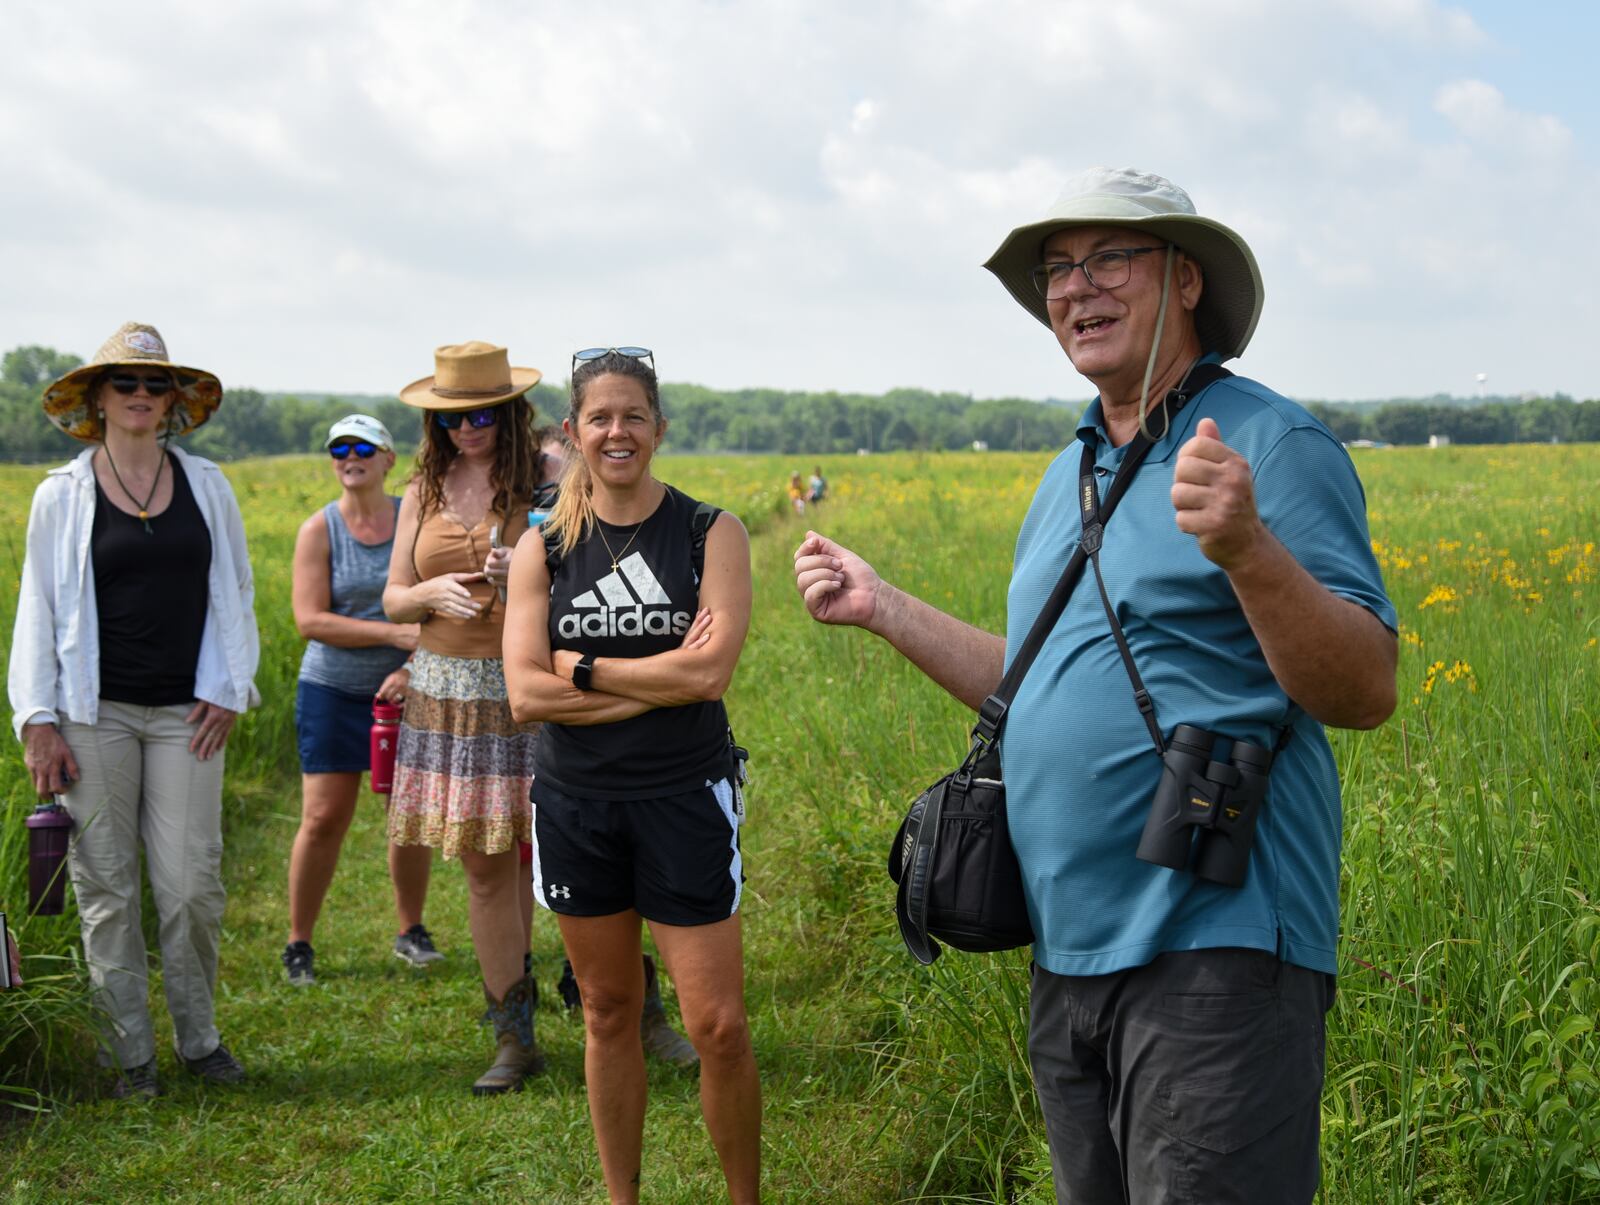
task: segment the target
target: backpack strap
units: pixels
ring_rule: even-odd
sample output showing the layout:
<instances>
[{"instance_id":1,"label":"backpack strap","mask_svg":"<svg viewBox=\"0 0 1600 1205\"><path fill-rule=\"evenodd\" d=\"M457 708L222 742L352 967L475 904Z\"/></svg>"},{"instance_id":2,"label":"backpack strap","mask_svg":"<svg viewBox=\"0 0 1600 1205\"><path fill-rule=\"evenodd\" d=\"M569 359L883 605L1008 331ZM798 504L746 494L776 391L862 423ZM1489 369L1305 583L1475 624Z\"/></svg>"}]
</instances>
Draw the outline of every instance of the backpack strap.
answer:
<instances>
[{"instance_id":1,"label":"backpack strap","mask_svg":"<svg viewBox=\"0 0 1600 1205\"><path fill-rule=\"evenodd\" d=\"M558 536L549 529L548 525L541 525L541 533L544 543L546 564L550 579L553 584L561 565L563 558L560 548L560 541Z\"/></svg>"},{"instance_id":2,"label":"backpack strap","mask_svg":"<svg viewBox=\"0 0 1600 1205\"><path fill-rule=\"evenodd\" d=\"M696 504L690 518L691 560L697 586L703 576L706 534L723 510L710 503L701 501ZM551 581L555 580L563 560L558 537L546 525L541 527L541 533L544 541L546 565Z\"/></svg>"},{"instance_id":3,"label":"backpack strap","mask_svg":"<svg viewBox=\"0 0 1600 1205\"><path fill-rule=\"evenodd\" d=\"M696 585L700 582L703 576L706 540L708 531L722 511L711 503L701 501L697 503L690 519L691 559Z\"/></svg>"}]
</instances>

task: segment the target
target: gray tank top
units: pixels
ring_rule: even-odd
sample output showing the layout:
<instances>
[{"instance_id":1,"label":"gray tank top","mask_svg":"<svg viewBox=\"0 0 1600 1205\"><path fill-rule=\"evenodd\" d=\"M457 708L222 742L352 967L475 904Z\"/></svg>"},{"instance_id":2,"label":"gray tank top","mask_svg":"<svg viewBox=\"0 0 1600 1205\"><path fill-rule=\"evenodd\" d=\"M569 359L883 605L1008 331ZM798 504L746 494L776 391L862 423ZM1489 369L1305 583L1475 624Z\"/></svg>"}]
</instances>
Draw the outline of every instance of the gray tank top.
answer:
<instances>
[{"instance_id":1,"label":"gray tank top","mask_svg":"<svg viewBox=\"0 0 1600 1205\"><path fill-rule=\"evenodd\" d=\"M381 601L388 574L393 539L374 545L363 544L354 537L343 520L336 500L323 508L330 548L330 610L336 614L364 620L386 621ZM405 662L409 653L387 646L340 648L309 639L298 674L302 680L354 694L373 695L386 676ZM401 498L390 497L398 516Z\"/></svg>"}]
</instances>

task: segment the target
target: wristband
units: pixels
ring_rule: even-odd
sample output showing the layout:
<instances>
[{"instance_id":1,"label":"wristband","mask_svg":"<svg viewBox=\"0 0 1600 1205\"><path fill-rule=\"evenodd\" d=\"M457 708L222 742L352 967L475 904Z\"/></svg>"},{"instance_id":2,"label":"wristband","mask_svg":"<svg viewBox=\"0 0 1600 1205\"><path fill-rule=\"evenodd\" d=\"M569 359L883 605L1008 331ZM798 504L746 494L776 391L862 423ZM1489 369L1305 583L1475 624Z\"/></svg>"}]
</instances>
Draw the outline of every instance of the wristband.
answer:
<instances>
[{"instance_id":1,"label":"wristband","mask_svg":"<svg viewBox=\"0 0 1600 1205\"><path fill-rule=\"evenodd\" d=\"M594 657L590 654L583 654L573 668L572 677L573 684L576 688L586 691L591 690L592 674L594 666Z\"/></svg>"}]
</instances>

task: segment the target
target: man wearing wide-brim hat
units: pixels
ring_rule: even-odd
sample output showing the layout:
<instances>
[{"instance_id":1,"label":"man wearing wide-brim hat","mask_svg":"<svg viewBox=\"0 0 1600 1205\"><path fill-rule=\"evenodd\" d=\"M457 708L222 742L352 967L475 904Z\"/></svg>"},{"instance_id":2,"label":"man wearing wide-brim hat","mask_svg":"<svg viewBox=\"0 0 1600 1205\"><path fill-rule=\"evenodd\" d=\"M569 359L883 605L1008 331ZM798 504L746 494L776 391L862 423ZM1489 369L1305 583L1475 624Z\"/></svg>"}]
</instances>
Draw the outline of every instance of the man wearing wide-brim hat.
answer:
<instances>
[{"instance_id":1,"label":"man wearing wide-brim hat","mask_svg":"<svg viewBox=\"0 0 1600 1205\"><path fill-rule=\"evenodd\" d=\"M1340 789L1323 725L1374 728L1394 709L1397 620L1370 548L1362 487L1341 445L1299 405L1219 365L1244 354L1262 308L1261 274L1242 236L1196 211L1186 192L1157 175L1097 167L1076 176L1043 220L1014 229L986 265L1027 311L1051 330L1076 370L1098 389L1073 442L1045 473L1017 540L1005 638L973 628L884 582L858 556L815 533L797 551L797 584L814 619L865 627L886 639L957 698L975 708L996 688L1088 527L1101 541L1004 718L1002 758L1011 833L1035 934L1029 1057L1046 1122L1058 1200L1309 1202L1316 1192L1325 1013L1332 1000L1338 920ZM1126 460L1137 467L1101 533L1094 513ZM1152 812L1165 764L1174 788ZM1250 784L1263 789L1252 814Z\"/></svg>"}]
</instances>

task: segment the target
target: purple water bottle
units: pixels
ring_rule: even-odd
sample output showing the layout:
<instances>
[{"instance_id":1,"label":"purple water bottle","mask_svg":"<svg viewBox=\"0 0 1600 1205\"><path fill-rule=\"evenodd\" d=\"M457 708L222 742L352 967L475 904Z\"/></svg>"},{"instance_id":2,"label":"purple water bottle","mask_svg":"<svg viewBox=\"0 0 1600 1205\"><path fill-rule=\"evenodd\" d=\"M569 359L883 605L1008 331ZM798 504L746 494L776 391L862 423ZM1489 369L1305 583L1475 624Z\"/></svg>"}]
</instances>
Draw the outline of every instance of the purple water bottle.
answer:
<instances>
[{"instance_id":1,"label":"purple water bottle","mask_svg":"<svg viewBox=\"0 0 1600 1205\"><path fill-rule=\"evenodd\" d=\"M25 821L29 834L29 888L30 908L35 915L60 915L64 909L65 867L69 834L74 822L69 812L58 802L41 802Z\"/></svg>"}]
</instances>

